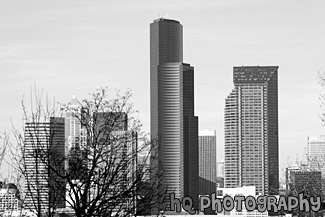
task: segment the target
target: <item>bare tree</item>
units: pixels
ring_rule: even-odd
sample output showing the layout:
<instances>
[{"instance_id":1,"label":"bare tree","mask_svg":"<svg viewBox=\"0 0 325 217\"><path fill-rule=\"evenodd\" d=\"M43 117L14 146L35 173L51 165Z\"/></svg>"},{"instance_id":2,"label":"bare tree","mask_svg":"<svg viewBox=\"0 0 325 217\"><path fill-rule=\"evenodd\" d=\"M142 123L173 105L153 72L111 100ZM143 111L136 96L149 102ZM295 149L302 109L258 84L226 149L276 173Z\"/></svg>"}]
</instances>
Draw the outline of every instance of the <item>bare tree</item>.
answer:
<instances>
[{"instance_id":1,"label":"bare tree","mask_svg":"<svg viewBox=\"0 0 325 217\"><path fill-rule=\"evenodd\" d=\"M85 99L73 106L69 104L63 105L58 109L47 101L42 103L42 93L35 91L29 112L23 104L24 116L26 120L23 134L16 130L15 133L19 154L15 155L16 167L24 178L25 194L22 200L24 207L33 211L38 216L52 216L60 212L64 212L66 206L70 208L76 216L121 216L149 214L156 198L166 190L158 186L160 175L150 176L149 166L144 166L146 160L156 145L156 142L147 140L147 135L141 131L141 122L134 117L137 112L130 101L131 95L130 90L121 95L118 90L112 97L107 88L101 88L92 93L90 99ZM138 162L138 155L146 155L144 162Z\"/></svg>"}]
</instances>

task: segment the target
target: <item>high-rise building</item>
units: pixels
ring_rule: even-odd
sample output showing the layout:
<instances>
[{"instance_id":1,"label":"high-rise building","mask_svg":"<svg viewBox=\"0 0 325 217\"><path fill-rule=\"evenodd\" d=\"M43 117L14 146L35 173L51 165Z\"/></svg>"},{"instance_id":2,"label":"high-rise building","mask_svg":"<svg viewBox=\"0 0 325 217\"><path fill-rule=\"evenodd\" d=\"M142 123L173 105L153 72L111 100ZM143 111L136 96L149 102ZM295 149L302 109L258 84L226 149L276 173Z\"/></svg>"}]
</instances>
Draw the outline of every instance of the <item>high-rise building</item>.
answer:
<instances>
[{"instance_id":1,"label":"high-rise building","mask_svg":"<svg viewBox=\"0 0 325 217\"><path fill-rule=\"evenodd\" d=\"M277 194L279 187L278 126L278 80L277 76L278 70L278 66L243 66L241 67L234 67L233 72L233 76L234 88L227 98L225 108L225 188L229 187L256 186L256 193L267 194Z\"/></svg>"},{"instance_id":2,"label":"high-rise building","mask_svg":"<svg viewBox=\"0 0 325 217\"><path fill-rule=\"evenodd\" d=\"M206 130L204 131L200 131L199 134L199 195L210 195L215 192L216 188L216 131L212 130Z\"/></svg>"},{"instance_id":3,"label":"high-rise building","mask_svg":"<svg viewBox=\"0 0 325 217\"><path fill-rule=\"evenodd\" d=\"M150 83L151 105L151 138L158 141L158 146L154 150L151 161L151 170L152 174L162 174L161 185L167 193L163 199L164 201L160 209L169 209L169 193L175 193L175 197L191 196L195 207L198 207L198 193L199 189L198 176L198 117L194 115L194 68L189 65L183 63L183 39L182 26L179 21L161 18L150 24Z\"/></svg>"},{"instance_id":4,"label":"high-rise building","mask_svg":"<svg viewBox=\"0 0 325 217\"><path fill-rule=\"evenodd\" d=\"M68 103L65 109L65 140L66 154L67 152L68 154L71 149L79 148L78 149L82 147L84 142L85 142L85 139L82 140L82 134L83 136L80 118L82 116L80 116L82 109L82 104L77 100L76 96L73 96L72 100Z\"/></svg>"},{"instance_id":5,"label":"high-rise building","mask_svg":"<svg viewBox=\"0 0 325 217\"><path fill-rule=\"evenodd\" d=\"M86 131L85 127L82 127L81 120L83 110L82 105L74 95L72 99L63 110L65 110L64 114L65 124L65 154L66 152L65 170L69 172L72 179L75 180L80 179L81 176L85 174L87 165L86 156ZM77 165L80 163L82 166Z\"/></svg>"},{"instance_id":6,"label":"high-rise building","mask_svg":"<svg viewBox=\"0 0 325 217\"><path fill-rule=\"evenodd\" d=\"M47 213L54 209L65 207L65 183L57 174L64 175L65 160L65 137L64 118L51 117L49 122L33 122L25 123L24 140L24 150L23 157L25 165L25 172L24 176L25 180L25 187L26 195L24 203L25 209L37 210L39 212Z\"/></svg>"}]
</instances>

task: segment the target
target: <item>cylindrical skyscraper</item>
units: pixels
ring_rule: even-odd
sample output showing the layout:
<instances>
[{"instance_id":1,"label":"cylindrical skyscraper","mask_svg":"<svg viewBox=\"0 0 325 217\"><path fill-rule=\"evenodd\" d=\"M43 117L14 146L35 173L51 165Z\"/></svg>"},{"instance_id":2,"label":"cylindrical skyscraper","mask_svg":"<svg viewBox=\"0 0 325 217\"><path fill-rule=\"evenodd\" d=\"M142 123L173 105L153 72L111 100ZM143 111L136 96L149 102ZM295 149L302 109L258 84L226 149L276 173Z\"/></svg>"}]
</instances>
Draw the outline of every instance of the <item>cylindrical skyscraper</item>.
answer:
<instances>
[{"instance_id":1,"label":"cylindrical skyscraper","mask_svg":"<svg viewBox=\"0 0 325 217\"><path fill-rule=\"evenodd\" d=\"M152 173L161 175L160 183L167 195L159 200L163 207L160 206L159 209L169 210L169 194L174 192L176 197L192 196L194 208L197 208L198 200L198 119L194 114L194 68L189 65L183 63L182 25L177 21L160 18L154 21L150 26L150 76L151 110L151 140L157 140L158 144L151 159L151 168Z\"/></svg>"}]
</instances>

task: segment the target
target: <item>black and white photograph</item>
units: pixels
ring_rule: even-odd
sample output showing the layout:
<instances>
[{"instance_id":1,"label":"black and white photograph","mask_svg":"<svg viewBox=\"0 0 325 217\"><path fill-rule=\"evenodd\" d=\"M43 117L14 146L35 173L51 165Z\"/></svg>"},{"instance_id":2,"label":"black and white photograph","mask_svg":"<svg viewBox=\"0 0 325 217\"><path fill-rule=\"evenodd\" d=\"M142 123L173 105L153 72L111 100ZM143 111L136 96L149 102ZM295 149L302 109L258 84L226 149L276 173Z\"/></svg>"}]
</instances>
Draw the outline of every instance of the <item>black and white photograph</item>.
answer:
<instances>
[{"instance_id":1,"label":"black and white photograph","mask_svg":"<svg viewBox=\"0 0 325 217\"><path fill-rule=\"evenodd\" d=\"M0 0L0 217L77 217L190 216L261 217L274 216L293 217L297 216L318 217L325 216L325 4L323 0L167 0L161 1L137 0Z\"/></svg>"}]
</instances>

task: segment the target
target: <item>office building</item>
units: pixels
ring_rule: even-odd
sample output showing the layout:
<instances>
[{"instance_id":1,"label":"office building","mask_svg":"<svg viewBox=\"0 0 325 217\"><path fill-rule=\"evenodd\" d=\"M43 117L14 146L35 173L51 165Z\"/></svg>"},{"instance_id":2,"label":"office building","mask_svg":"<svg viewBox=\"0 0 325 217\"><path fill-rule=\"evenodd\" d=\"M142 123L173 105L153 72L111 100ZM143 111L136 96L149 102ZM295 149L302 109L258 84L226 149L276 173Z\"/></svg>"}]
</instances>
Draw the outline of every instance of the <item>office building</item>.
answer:
<instances>
[{"instance_id":1,"label":"office building","mask_svg":"<svg viewBox=\"0 0 325 217\"><path fill-rule=\"evenodd\" d=\"M99 172L106 173L107 179L113 177L112 184L106 179L99 179L97 184L94 185L93 196L97 197L102 193L104 194L101 199L110 201L113 213L119 212L122 210L126 210L136 206L136 189L135 185L137 166L138 134L134 131L128 129L128 115L124 112L99 112L93 115L94 117L95 130L94 131L97 138L97 142L102 149L103 158L96 168ZM132 191L132 194L129 193L125 196L119 196L127 191ZM99 192L96 188L98 184ZM107 184L109 185L109 189L107 189ZM98 156L100 152L96 152ZM110 159L108 162L106 158Z\"/></svg>"},{"instance_id":2,"label":"office building","mask_svg":"<svg viewBox=\"0 0 325 217\"><path fill-rule=\"evenodd\" d=\"M200 131L199 134L199 195L209 195L215 192L216 188L216 131L208 130L204 130L206 131Z\"/></svg>"},{"instance_id":3,"label":"office building","mask_svg":"<svg viewBox=\"0 0 325 217\"><path fill-rule=\"evenodd\" d=\"M153 141L158 141L158 146L153 151L151 162L151 173L154 177L157 174L162 174L160 185L164 191L167 190L167 194L156 203L161 205L159 209L168 210L170 205L169 200L169 193L175 193L175 197L191 196L194 202L194 206L198 208L198 193L199 189L198 166L198 117L194 115L194 68L188 64L183 63L183 28L179 21L161 18L150 24L150 86L151 108L151 137Z\"/></svg>"},{"instance_id":4,"label":"office building","mask_svg":"<svg viewBox=\"0 0 325 217\"><path fill-rule=\"evenodd\" d=\"M278 80L277 76L278 70L278 66L243 66L233 68L233 76L234 88L227 98L225 108L225 187L229 188L247 186L256 186L256 192L263 194L278 194L279 184L279 159L278 152L279 148L278 141Z\"/></svg>"},{"instance_id":5,"label":"office building","mask_svg":"<svg viewBox=\"0 0 325 217\"><path fill-rule=\"evenodd\" d=\"M64 176L65 158L65 137L64 118L51 117L49 122L31 122L25 123L24 140L24 161L26 174L24 174L26 195L24 203L24 208L27 209L37 210L37 212L48 213L55 209L65 207L65 182L56 174L59 173ZM48 168L52 168L57 172L55 172Z\"/></svg>"},{"instance_id":6,"label":"office building","mask_svg":"<svg viewBox=\"0 0 325 217\"><path fill-rule=\"evenodd\" d=\"M297 165L295 166L286 168L286 191L288 195L293 195L297 196L300 193L304 193L304 195L309 196L321 196L322 194L322 178L321 173L320 171L316 171L310 170L307 166L307 165L299 167Z\"/></svg>"}]
</instances>

